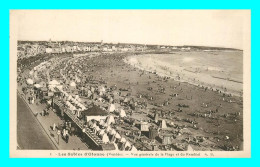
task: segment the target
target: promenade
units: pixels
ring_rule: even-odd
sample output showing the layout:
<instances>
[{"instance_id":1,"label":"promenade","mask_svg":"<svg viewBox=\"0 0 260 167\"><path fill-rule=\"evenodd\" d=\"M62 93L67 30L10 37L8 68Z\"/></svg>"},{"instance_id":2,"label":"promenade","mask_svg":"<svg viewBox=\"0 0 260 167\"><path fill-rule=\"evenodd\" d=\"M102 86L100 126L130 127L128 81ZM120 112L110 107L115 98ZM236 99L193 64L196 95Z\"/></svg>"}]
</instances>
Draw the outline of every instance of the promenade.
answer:
<instances>
[{"instance_id":1,"label":"promenade","mask_svg":"<svg viewBox=\"0 0 260 167\"><path fill-rule=\"evenodd\" d=\"M64 142L66 141L61 138L61 136L58 136L57 131L53 131L51 127L52 127L54 123L57 125L62 124L63 122L54 112L50 111L48 116L41 116L41 111L46 108L46 104L40 104L40 102L37 106L36 103L30 105L26 99L27 97L28 99L28 95L22 95L22 97L16 97L21 99L21 103L24 103L28 109L35 118L34 119L38 122L40 126L35 126L34 128L34 125L35 124L29 125L33 127L35 131L38 131L39 133L43 133L43 131L51 142L53 146L46 146L46 149L54 149L56 146L56 149L63 150L86 150L90 149L88 147L79 137L75 136L70 136L68 143ZM45 148L45 146L40 146L46 144L40 144L38 139L37 137L33 137L30 142L35 143L37 146L37 142L39 145L35 148L39 147L39 149ZM18 134L29 133L33 134L35 133L29 131L27 128L23 127L22 128L18 128ZM18 142L23 143L25 143L27 139L26 137L20 137L23 135L18 135ZM33 117L27 117L20 120L25 122L27 121L30 122L32 118ZM20 96L22 93L21 87L18 87L18 95L16 96ZM30 146L27 147L29 148L24 148L21 146L19 146L23 149L34 149ZM20 111L19 109L18 112Z\"/></svg>"}]
</instances>

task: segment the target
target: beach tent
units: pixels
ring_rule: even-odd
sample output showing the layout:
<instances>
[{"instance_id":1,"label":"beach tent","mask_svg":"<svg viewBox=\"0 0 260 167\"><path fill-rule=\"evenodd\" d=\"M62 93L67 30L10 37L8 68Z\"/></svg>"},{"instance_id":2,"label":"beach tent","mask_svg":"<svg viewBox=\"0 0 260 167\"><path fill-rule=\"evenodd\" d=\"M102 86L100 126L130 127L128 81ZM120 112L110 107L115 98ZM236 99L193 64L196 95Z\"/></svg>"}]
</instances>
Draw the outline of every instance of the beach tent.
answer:
<instances>
[{"instance_id":1,"label":"beach tent","mask_svg":"<svg viewBox=\"0 0 260 167\"><path fill-rule=\"evenodd\" d=\"M109 141L109 139L106 133L104 133L104 136L103 134L102 139L103 143L108 143Z\"/></svg>"},{"instance_id":2,"label":"beach tent","mask_svg":"<svg viewBox=\"0 0 260 167\"><path fill-rule=\"evenodd\" d=\"M118 147L116 143L114 143L115 149L116 152L118 149Z\"/></svg>"},{"instance_id":3,"label":"beach tent","mask_svg":"<svg viewBox=\"0 0 260 167\"><path fill-rule=\"evenodd\" d=\"M104 120L100 120L99 124L102 126L104 126L105 123Z\"/></svg>"},{"instance_id":4,"label":"beach tent","mask_svg":"<svg viewBox=\"0 0 260 167\"><path fill-rule=\"evenodd\" d=\"M87 124L90 128L92 128L94 124L92 121L88 121Z\"/></svg>"},{"instance_id":5,"label":"beach tent","mask_svg":"<svg viewBox=\"0 0 260 167\"><path fill-rule=\"evenodd\" d=\"M188 133L188 134L192 132L187 128L184 128L179 131L182 133Z\"/></svg>"},{"instance_id":6,"label":"beach tent","mask_svg":"<svg viewBox=\"0 0 260 167\"><path fill-rule=\"evenodd\" d=\"M28 82L26 83L32 85L33 84L33 80L29 78L26 80Z\"/></svg>"},{"instance_id":7,"label":"beach tent","mask_svg":"<svg viewBox=\"0 0 260 167\"><path fill-rule=\"evenodd\" d=\"M111 115L110 115L106 118L106 122L109 126L112 122L112 124L115 123L114 117Z\"/></svg>"},{"instance_id":8,"label":"beach tent","mask_svg":"<svg viewBox=\"0 0 260 167\"><path fill-rule=\"evenodd\" d=\"M75 87L76 85L76 84L73 80L70 84L71 87Z\"/></svg>"},{"instance_id":9,"label":"beach tent","mask_svg":"<svg viewBox=\"0 0 260 167\"><path fill-rule=\"evenodd\" d=\"M64 95L67 97L68 97L68 93L64 91Z\"/></svg>"},{"instance_id":10,"label":"beach tent","mask_svg":"<svg viewBox=\"0 0 260 167\"><path fill-rule=\"evenodd\" d=\"M122 109L121 109L119 114L121 118L122 117L126 117L126 114L124 110Z\"/></svg>"},{"instance_id":11,"label":"beach tent","mask_svg":"<svg viewBox=\"0 0 260 167\"><path fill-rule=\"evenodd\" d=\"M29 74L32 75L33 75L33 71L30 71Z\"/></svg>"},{"instance_id":12,"label":"beach tent","mask_svg":"<svg viewBox=\"0 0 260 167\"><path fill-rule=\"evenodd\" d=\"M70 106L70 102L68 101L66 101L66 105L69 106Z\"/></svg>"},{"instance_id":13,"label":"beach tent","mask_svg":"<svg viewBox=\"0 0 260 167\"><path fill-rule=\"evenodd\" d=\"M133 145L132 146L131 151L137 151L136 147Z\"/></svg>"},{"instance_id":14,"label":"beach tent","mask_svg":"<svg viewBox=\"0 0 260 167\"><path fill-rule=\"evenodd\" d=\"M63 86L62 85L58 85L56 86L60 92L61 91L62 91Z\"/></svg>"},{"instance_id":15,"label":"beach tent","mask_svg":"<svg viewBox=\"0 0 260 167\"><path fill-rule=\"evenodd\" d=\"M46 87L46 83L43 81L42 81L38 84L42 86L40 87Z\"/></svg>"},{"instance_id":16,"label":"beach tent","mask_svg":"<svg viewBox=\"0 0 260 167\"><path fill-rule=\"evenodd\" d=\"M104 125L104 127L108 127L108 123L104 123L103 127Z\"/></svg>"},{"instance_id":17,"label":"beach tent","mask_svg":"<svg viewBox=\"0 0 260 167\"><path fill-rule=\"evenodd\" d=\"M162 129L166 129L167 127L165 119L164 121L163 119L160 125L161 130Z\"/></svg>"},{"instance_id":18,"label":"beach tent","mask_svg":"<svg viewBox=\"0 0 260 167\"><path fill-rule=\"evenodd\" d=\"M100 95L101 95L107 91L105 89L102 85L99 89Z\"/></svg>"},{"instance_id":19,"label":"beach tent","mask_svg":"<svg viewBox=\"0 0 260 167\"><path fill-rule=\"evenodd\" d=\"M120 141L121 143L125 143L126 141L126 140L123 136Z\"/></svg>"},{"instance_id":20,"label":"beach tent","mask_svg":"<svg viewBox=\"0 0 260 167\"><path fill-rule=\"evenodd\" d=\"M128 103L130 101L127 97L124 99L124 103Z\"/></svg>"},{"instance_id":21,"label":"beach tent","mask_svg":"<svg viewBox=\"0 0 260 167\"><path fill-rule=\"evenodd\" d=\"M104 101L103 100L103 98L99 97L98 100L100 102Z\"/></svg>"},{"instance_id":22,"label":"beach tent","mask_svg":"<svg viewBox=\"0 0 260 167\"><path fill-rule=\"evenodd\" d=\"M96 126L95 129L97 133L100 129L99 126Z\"/></svg>"},{"instance_id":23,"label":"beach tent","mask_svg":"<svg viewBox=\"0 0 260 167\"><path fill-rule=\"evenodd\" d=\"M74 104L78 103L76 102L78 101L74 98L71 99Z\"/></svg>"},{"instance_id":24,"label":"beach tent","mask_svg":"<svg viewBox=\"0 0 260 167\"><path fill-rule=\"evenodd\" d=\"M120 139L121 137L119 133L116 133L115 136L115 138Z\"/></svg>"},{"instance_id":25,"label":"beach tent","mask_svg":"<svg viewBox=\"0 0 260 167\"><path fill-rule=\"evenodd\" d=\"M187 147L187 151L193 151L195 150L191 147L190 143Z\"/></svg>"},{"instance_id":26,"label":"beach tent","mask_svg":"<svg viewBox=\"0 0 260 167\"><path fill-rule=\"evenodd\" d=\"M49 82L49 85L59 85L61 83L57 82L59 81L53 80Z\"/></svg>"},{"instance_id":27,"label":"beach tent","mask_svg":"<svg viewBox=\"0 0 260 167\"><path fill-rule=\"evenodd\" d=\"M68 97L68 100L72 101L70 100L72 100L72 96L70 94Z\"/></svg>"},{"instance_id":28,"label":"beach tent","mask_svg":"<svg viewBox=\"0 0 260 167\"><path fill-rule=\"evenodd\" d=\"M156 113L154 117L154 121L157 123L159 118L158 113Z\"/></svg>"},{"instance_id":29,"label":"beach tent","mask_svg":"<svg viewBox=\"0 0 260 167\"><path fill-rule=\"evenodd\" d=\"M115 109L115 104L110 104L109 109L108 107L109 112L114 112L116 108Z\"/></svg>"},{"instance_id":30,"label":"beach tent","mask_svg":"<svg viewBox=\"0 0 260 167\"><path fill-rule=\"evenodd\" d=\"M120 136L113 128L110 132L111 135L115 135L118 134L120 139Z\"/></svg>"},{"instance_id":31,"label":"beach tent","mask_svg":"<svg viewBox=\"0 0 260 167\"><path fill-rule=\"evenodd\" d=\"M79 99L79 95L75 95L75 99L79 100L77 99Z\"/></svg>"},{"instance_id":32,"label":"beach tent","mask_svg":"<svg viewBox=\"0 0 260 167\"><path fill-rule=\"evenodd\" d=\"M80 117L81 113L78 109L77 112L77 117Z\"/></svg>"},{"instance_id":33,"label":"beach tent","mask_svg":"<svg viewBox=\"0 0 260 167\"><path fill-rule=\"evenodd\" d=\"M105 130L103 129L101 129L98 133L98 135L103 136L105 134Z\"/></svg>"},{"instance_id":34,"label":"beach tent","mask_svg":"<svg viewBox=\"0 0 260 167\"><path fill-rule=\"evenodd\" d=\"M106 133L110 132L111 128L112 127L108 126L105 131Z\"/></svg>"},{"instance_id":35,"label":"beach tent","mask_svg":"<svg viewBox=\"0 0 260 167\"><path fill-rule=\"evenodd\" d=\"M92 127L94 130L97 126L96 123L93 123Z\"/></svg>"},{"instance_id":36,"label":"beach tent","mask_svg":"<svg viewBox=\"0 0 260 167\"><path fill-rule=\"evenodd\" d=\"M39 88L42 86L38 84L34 84L34 87Z\"/></svg>"},{"instance_id":37,"label":"beach tent","mask_svg":"<svg viewBox=\"0 0 260 167\"><path fill-rule=\"evenodd\" d=\"M126 141L125 146L126 149L128 150L132 147L131 146L130 142ZM128 148L129 149L127 149L127 148Z\"/></svg>"}]
</instances>

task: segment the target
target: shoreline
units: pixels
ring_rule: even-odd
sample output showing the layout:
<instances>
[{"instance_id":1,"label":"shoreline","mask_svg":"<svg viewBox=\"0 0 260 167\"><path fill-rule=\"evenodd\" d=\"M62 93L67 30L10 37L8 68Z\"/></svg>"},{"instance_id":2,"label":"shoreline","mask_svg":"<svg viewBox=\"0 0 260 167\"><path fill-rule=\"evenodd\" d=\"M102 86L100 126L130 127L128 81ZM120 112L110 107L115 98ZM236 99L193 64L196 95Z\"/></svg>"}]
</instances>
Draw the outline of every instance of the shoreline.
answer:
<instances>
[{"instance_id":1,"label":"shoreline","mask_svg":"<svg viewBox=\"0 0 260 167\"><path fill-rule=\"evenodd\" d=\"M182 83L186 83L199 87L206 87L214 90L215 91L220 91L223 93L227 94L231 94L232 96L241 97L241 91L237 90L226 90L222 87L224 86L216 85L212 86L214 85L199 80L194 82L193 77L195 78L194 75L198 75L194 72L190 71L185 68L182 68L178 66L172 65L158 61L156 63L154 60L150 61L149 67L148 68L147 62L145 62L137 58L137 55L130 55L123 59L124 63L125 63L141 70L151 73L155 73L159 76L164 77L168 77L174 80ZM225 79L217 77L214 77L214 75L212 75L206 79L210 79L221 80L228 83L233 82L237 84L243 84L242 82L234 80L235 79ZM193 76L191 75L187 77L184 75L187 75L187 72L192 73L193 73ZM143 55L138 55L139 56L146 56L150 54L145 54ZM166 74L169 73L171 74ZM243 92L242 95L243 97Z\"/></svg>"}]
</instances>

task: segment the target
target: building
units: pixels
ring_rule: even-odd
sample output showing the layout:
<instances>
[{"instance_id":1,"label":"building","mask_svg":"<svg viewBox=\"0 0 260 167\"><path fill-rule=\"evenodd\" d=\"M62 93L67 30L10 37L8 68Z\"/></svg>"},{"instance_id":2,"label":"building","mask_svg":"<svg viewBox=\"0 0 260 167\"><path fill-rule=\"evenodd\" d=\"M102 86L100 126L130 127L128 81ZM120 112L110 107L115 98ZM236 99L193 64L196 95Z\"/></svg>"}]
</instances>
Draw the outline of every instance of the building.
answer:
<instances>
[{"instance_id":1,"label":"building","mask_svg":"<svg viewBox=\"0 0 260 167\"><path fill-rule=\"evenodd\" d=\"M46 47L43 45L39 45L37 49L37 54L44 54L46 51Z\"/></svg>"},{"instance_id":2,"label":"building","mask_svg":"<svg viewBox=\"0 0 260 167\"><path fill-rule=\"evenodd\" d=\"M162 137L162 144L166 145L171 144L172 144L173 140L173 136L170 134L163 134Z\"/></svg>"},{"instance_id":3,"label":"building","mask_svg":"<svg viewBox=\"0 0 260 167\"><path fill-rule=\"evenodd\" d=\"M149 130L149 126L148 122L141 122L140 126L140 130L143 131L148 132Z\"/></svg>"},{"instance_id":4,"label":"building","mask_svg":"<svg viewBox=\"0 0 260 167\"><path fill-rule=\"evenodd\" d=\"M99 107L94 105L94 106L88 109L81 112L82 115L86 122L87 122L94 119L94 120L98 121L103 120L105 120L108 114L107 112L103 110Z\"/></svg>"},{"instance_id":5,"label":"building","mask_svg":"<svg viewBox=\"0 0 260 167\"><path fill-rule=\"evenodd\" d=\"M47 53L52 53L52 48L46 48L45 51Z\"/></svg>"}]
</instances>

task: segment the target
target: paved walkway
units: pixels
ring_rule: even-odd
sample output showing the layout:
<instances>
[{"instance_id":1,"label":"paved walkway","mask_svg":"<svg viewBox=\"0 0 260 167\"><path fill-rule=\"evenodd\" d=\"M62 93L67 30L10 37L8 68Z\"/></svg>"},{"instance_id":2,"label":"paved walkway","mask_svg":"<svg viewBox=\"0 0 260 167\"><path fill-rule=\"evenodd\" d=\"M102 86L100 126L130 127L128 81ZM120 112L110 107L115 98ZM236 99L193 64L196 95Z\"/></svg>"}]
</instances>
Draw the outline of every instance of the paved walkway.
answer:
<instances>
[{"instance_id":1,"label":"paved walkway","mask_svg":"<svg viewBox=\"0 0 260 167\"><path fill-rule=\"evenodd\" d=\"M18 93L17 94L17 140L19 149L38 150L53 150L57 149L55 145L41 126L39 122L33 114L30 109L26 104L24 100L20 97Z\"/></svg>"}]
</instances>

